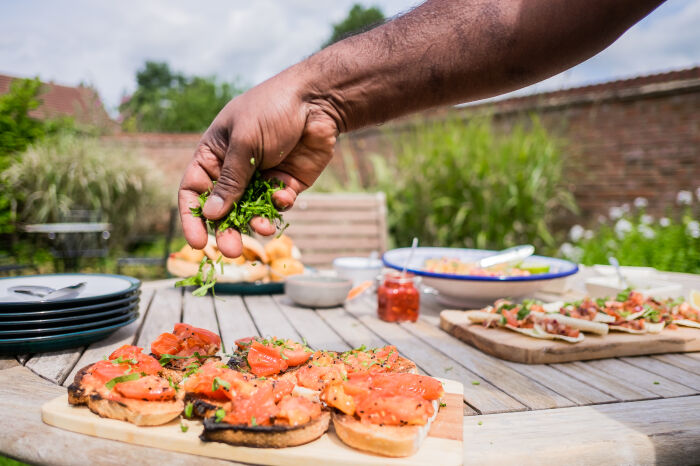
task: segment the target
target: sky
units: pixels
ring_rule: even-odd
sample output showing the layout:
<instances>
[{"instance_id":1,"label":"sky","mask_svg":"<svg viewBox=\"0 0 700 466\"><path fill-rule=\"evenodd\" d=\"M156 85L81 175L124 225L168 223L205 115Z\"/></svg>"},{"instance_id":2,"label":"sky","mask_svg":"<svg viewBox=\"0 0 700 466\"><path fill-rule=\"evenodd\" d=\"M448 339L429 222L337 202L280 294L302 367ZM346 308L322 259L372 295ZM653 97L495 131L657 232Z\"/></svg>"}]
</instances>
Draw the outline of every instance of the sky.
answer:
<instances>
[{"instance_id":1,"label":"sky","mask_svg":"<svg viewBox=\"0 0 700 466\"><path fill-rule=\"evenodd\" d=\"M255 85L316 51L330 35L332 23L342 20L355 0L201 0L120 0L116 1L78 0L0 0L0 73L24 77L38 76L43 80L68 85L88 84L97 89L109 111L114 115L121 98L134 90L136 72L146 60L167 61L173 69L191 75L215 75L223 80L236 81L247 86ZM519 92L524 93L558 89L700 65L700 0L668 0L665 4L632 28L610 47L591 59L567 71ZM379 6L387 16L393 16L421 3L417 0L369 0L363 4Z\"/></svg>"}]
</instances>

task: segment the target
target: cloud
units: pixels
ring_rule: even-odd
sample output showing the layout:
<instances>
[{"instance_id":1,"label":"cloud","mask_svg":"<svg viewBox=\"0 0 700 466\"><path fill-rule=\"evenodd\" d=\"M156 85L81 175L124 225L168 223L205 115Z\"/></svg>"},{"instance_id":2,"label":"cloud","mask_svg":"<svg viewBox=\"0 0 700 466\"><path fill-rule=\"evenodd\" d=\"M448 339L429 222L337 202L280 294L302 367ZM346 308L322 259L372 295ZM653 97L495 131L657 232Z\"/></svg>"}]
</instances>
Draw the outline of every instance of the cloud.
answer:
<instances>
[{"instance_id":1,"label":"cloud","mask_svg":"<svg viewBox=\"0 0 700 466\"><path fill-rule=\"evenodd\" d=\"M0 72L23 76L39 76L43 79L73 85L83 82L94 85L112 110L117 106L123 94L133 91L135 72L147 59L168 61L174 69L190 74L215 75L230 82L238 78L245 84L254 85L315 52L331 32L331 24L343 18L355 0L320 1L316 0L213 0L205 2L178 0L121 0L117 2L97 2L90 0L68 0L60 2L39 0L22 2L4 2L0 23ZM666 4L628 32L610 48L585 63L524 91L529 92L689 66L700 63L700 27L700 2L692 0L676 0ZM364 3L379 5L389 17L409 9L419 2L415 0L377 0Z\"/></svg>"}]
</instances>

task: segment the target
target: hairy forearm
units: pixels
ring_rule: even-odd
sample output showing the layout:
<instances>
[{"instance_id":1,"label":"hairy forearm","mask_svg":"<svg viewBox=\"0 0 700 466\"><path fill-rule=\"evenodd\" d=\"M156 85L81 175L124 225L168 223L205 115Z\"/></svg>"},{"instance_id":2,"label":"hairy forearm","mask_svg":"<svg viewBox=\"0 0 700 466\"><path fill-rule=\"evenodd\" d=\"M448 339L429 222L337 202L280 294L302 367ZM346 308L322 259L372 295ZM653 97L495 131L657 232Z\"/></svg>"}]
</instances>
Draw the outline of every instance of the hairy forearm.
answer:
<instances>
[{"instance_id":1,"label":"hairy forearm","mask_svg":"<svg viewBox=\"0 0 700 466\"><path fill-rule=\"evenodd\" d=\"M348 38L321 51L295 67L305 78L305 100L319 104L335 119L340 131L348 131L434 106L472 101L514 90L556 74L594 55L609 45L630 27L658 6L663 0L429 0L416 9L368 32Z\"/></svg>"}]
</instances>

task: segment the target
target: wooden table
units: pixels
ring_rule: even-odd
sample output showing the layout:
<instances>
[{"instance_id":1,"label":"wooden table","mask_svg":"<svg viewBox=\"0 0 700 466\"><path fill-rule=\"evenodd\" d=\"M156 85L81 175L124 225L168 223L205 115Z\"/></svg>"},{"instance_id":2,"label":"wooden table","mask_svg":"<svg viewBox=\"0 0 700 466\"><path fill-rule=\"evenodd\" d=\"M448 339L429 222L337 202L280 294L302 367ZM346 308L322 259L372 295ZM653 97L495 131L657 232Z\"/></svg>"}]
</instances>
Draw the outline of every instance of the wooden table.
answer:
<instances>
[{"instance_id":1,"label":"wooden table","mask_svg":"<svg viewBox=\"0 0 700 466\"><path fill-rule=\"evenodd\" d=\"M377 319L374 297L359 298L342 308L315 310L292 306L283 296L197 298L172 288L173 281L144 283L139 319L101 342L82 349L0 359L0 410L4 415L4 430L0 438L0 453L32 463L67 464L121 464L126 462L176 464L218 464L222 461L179 454L80 435L43 425L39 411L41 404L64 392L78 369L101 358L123 343L147 347L158 334L172 330L173 323L181 321L209 329L218 329L225 344L231 345L236 338L253 335L273 335L306 340L311 347L341 350L362 346L396 345L401 353L415 361L424 374L460 380L464 385L464 464L697 464L700 460L700 353L673 354L544 365L523 365L490 357L437 329L440 308L430 296L423 296L421 320L414 324L388 324ZM666 278L700 290L700 276L669 274Z\"/></svg>"}]
</instances>

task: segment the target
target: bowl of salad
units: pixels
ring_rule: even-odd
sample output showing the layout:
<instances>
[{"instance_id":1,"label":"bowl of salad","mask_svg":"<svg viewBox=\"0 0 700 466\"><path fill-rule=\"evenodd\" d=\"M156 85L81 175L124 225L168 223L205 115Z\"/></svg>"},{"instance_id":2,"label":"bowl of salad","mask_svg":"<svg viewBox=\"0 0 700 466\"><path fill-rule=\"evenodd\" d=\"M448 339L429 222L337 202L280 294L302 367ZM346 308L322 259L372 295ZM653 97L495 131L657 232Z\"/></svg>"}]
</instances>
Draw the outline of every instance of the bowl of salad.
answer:
<instances>
[{"instance_id":1,"label":"bowl of salad","mask_svg":"<svg viewBox=\"0 0 700 466\"><path fill-rule=\"evenodd\" d=\"M562 259L534 255L519 263L501 264L481 269L475 262L499 251L457 248L421 247L416 250L408 265L407 271L421 277L422 283L436 291L438 300L445 305L459 307L467 307L488 304L499 298L517 298L527 296L541 290L555 280L570 276L578 272L578 265ZM401 248L388 251L382 257L385 266L401 270L410 256L410 248Z\"/></svg>"}]
</instances>

